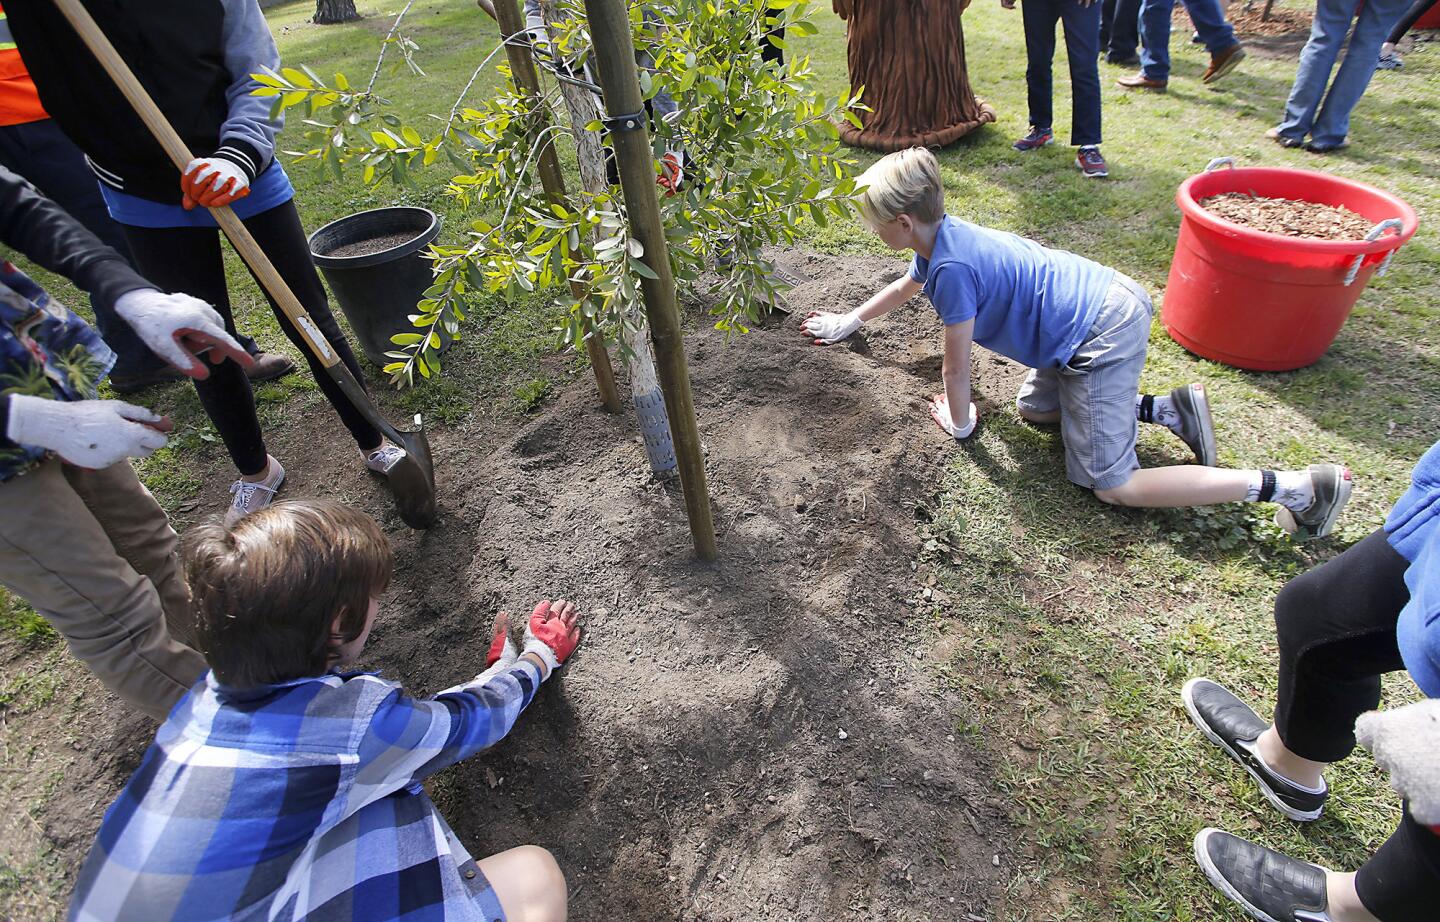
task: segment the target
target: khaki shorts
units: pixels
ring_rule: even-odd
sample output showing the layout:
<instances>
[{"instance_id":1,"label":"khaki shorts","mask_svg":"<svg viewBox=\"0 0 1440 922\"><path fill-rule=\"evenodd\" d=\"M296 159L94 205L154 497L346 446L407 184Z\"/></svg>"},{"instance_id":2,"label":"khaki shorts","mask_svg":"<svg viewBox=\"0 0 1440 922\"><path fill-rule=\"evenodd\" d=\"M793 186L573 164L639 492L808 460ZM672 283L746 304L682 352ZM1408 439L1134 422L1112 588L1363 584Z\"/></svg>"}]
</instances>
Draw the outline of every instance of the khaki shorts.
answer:
<instances>
[{"instance_id":1,"label":"khaki shorts","mask_svg":"<svg viewBox=\"0 0 1440 922\"><path fill-rule=\"evenodd\" d=\"M1023 410L1038 413L1060 412L1068 480L1093 491L1111 489L1124 485L1140 466L1135 449L1137 434L1136 398L1147 352L1153 309L1151 299L1138 284L1118 271L1091 329L1070 362L1057 368L1033 369L1019 391L1016 405Z\"/></svg>"}]
</instances>

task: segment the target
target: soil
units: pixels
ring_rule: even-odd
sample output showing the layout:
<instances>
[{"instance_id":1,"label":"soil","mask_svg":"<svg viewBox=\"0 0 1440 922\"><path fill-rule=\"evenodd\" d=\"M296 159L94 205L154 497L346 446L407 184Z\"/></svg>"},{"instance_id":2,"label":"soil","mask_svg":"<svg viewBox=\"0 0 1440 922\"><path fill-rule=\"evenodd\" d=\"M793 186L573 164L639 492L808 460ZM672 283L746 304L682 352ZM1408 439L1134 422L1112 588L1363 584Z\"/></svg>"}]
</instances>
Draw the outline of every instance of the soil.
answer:
<instances>
[{"instance_id":1,"label":"soil","mask_svg":"<svg viewBox=\"0 0 1440 922\"><path fill-rule=\"evenodd\" d=\"M797 332L804 311L856 304L904 271L902 260L789 254L782 264L803 282L788 297L795 314L729 342L700 317L686 340L720 545L720 562L706 566L692 558L680 490L652 480L633 414L606 415L583 377L517 433L513 416L476 415L433 433L442 521L425 534L403 528L378 480L367 480L333 415L319 405L288 413L268 434L290 472L284 496L330 495L371 511L391 536L398 564L364 663L429 694L476 673L495 609L523 613L540 597L577 598L588 616L586 639L570 665L541 692L510 737L485 754L436 775L428 787L462 840L479 856L528 842L551 848L567 874L575 920L982 920L991 918L1014 861L1009 805L995 791L991 759L959 728L970 703L929 666L927 625L946 615L915 570L922 523L954 446L926 417L926 399L940 388L940 328L927 304L913 301L840 346L816 348ZM13 867L47 850L60 868L76 868L107 805L137 762L153 730L72 665L73 680L50 700L5 712L2 740L16 767L0 779L0 859ZM1010 400L1024 369L981 351L976 402L991 407ZM179 528L224 505L227 476L218 452L202 493L176 516ZM58 907L0 893L0 915L41 918ZM8 686L36 665L11 646L0 677Z\"/></svg>"},{"instance_id":2,"label":"soil","mask_svg":"<svg viewBox=\"0 0 1440 922\"><path fill-rule=\"evenodd\" d=\"M1361 241L1373 227L1372 222L1341 206L1330 206L1306 201L1256 196L1239 192L1231 192L1200 199L1200 205L1212 213L1230 222L1261 231L1304 239L1347 241Z\"/></svg>"},{"instance_id":3,"label":"soil","mask_svg":"<svg viewBox=\"0 0 1440 922\"><path fill-rule=\"evenodd\" d=\"M349 243L323 254L324 256L339 258L369 255L386 251L398 247L415 239L419 235L414 232L403 232Z\"/></svg>"},{"instance_id":4,"label":"soil","mask_svg":"<svg viewBox=\"0 0 1440 922\"><path fill-rule=\"evenodd\" d=\"M1275 6L1268 20L1263 19L1264 0L1254 0L1248 3L1243 0L1236 0L1229 4L1225 15L1249 54L1275 59L1295 60L1307 40L1313 19L1313 10ZM1173 41L1188 40L1195 29L1182 3L1177 3L1173 15Z\"/></svg>"}]
</instances>

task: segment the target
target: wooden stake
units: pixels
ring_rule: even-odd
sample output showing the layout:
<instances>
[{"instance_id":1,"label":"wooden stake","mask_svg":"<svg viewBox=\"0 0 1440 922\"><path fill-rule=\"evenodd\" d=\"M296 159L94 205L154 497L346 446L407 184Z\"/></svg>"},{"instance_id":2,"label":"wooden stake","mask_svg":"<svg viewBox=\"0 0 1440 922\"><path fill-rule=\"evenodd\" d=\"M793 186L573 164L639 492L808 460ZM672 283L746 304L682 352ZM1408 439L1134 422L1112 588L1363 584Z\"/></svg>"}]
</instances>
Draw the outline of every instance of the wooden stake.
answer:
<instances>
[{"instance_id":1,"label":"wooden stake","mask_svg":"<svg viewBox=\"0 0 1440 922\"><path fill-rule=\"evenodd\" d=\"M593 43L592 51L607 110L611 116L634 115L634 127L612 128L611 141L615 154L632 234L644 247L643 260L658 278L642 278L642 291L675 449L695 549L701 560L714 560L717 552L712 512L676 300L676 293L659 206L655 171L636 65L629 19L624 0L584 0Z\"/></svg>"},{"instance_id":2,"label":"wooden stake","mask_svg":"<svg viewBox=\"0 0 1440 922\"><path fill-rule=\"evenodd\" d=\"M506 40L506 50L515 83L538 111L542 106L540 82L528 40L519 39L526 26L517 0L492 0L494 15ZM601 338L595 332L590 321L585 319L586 347L602 402L609 413L620 413L621 403L609 355ZM551 202L568 208L567 195L559 161L553 143L546 139L538 159L538 171L547 197ZM573 297L579 299L585 296L584 286L572 279L570 283ZM541 128L550 126L547 115Z\"/></svg>"}]
</instances>

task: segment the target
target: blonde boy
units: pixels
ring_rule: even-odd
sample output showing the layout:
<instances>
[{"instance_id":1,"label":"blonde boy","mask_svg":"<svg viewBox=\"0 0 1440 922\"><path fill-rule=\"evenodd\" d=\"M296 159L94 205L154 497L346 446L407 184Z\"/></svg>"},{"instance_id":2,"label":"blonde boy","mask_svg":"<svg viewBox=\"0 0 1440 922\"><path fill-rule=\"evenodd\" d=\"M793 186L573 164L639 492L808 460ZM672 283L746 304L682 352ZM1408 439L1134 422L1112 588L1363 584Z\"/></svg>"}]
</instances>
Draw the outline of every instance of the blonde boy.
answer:
<instances>
[{"instance_id":1,"label":"blonde boy","mask_svg":"<svg viewBox=\"0 0 1440 922\"><path fill-rule=\"evenodd\" d=\"M1278 525L1301 539L1328 535L1352 491L1351 473L1341 465L1317 464L1304 471L1238 471L1215 468L1215 439L1204 385L1191 383L1163 396L1138 394L1154 307L1143 289L1124 274L1069 252L1046 248L1016 235L987 229L946 215L938 162L928 150L912 149L883 157L861 177L859 205L864 223L892 249L916 251L910 272L848 314L814 312L801 327L818 345L836 343L924 290L944 326L944 393L934 395L929 411L936 424L958 440L968 438L977 423L970 385L971 345L976 343L1032 368L1016 399L1019 415L1034 423L1059 423L1065 444L1067 477L1107 503L1137 507L1170 507L1246 501L1276 502ZM1141 470L1135 451L1138 421L1165 425L1194 451L1199 464Z\"/></svg>"}]
</instances>

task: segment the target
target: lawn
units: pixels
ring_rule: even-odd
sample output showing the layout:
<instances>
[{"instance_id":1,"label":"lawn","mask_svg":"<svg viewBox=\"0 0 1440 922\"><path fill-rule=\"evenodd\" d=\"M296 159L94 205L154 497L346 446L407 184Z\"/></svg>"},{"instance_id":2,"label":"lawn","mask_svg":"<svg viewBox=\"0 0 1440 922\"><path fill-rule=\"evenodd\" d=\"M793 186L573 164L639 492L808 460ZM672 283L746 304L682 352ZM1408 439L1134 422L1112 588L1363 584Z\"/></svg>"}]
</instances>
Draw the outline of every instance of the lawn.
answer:
<instances>
[{"instance_id":1,"label":"lawn","mask_svg":"<svg viewBox=\"0 0 1440 922\"><path fill-rule=\"evenodd\" d=\"M1408 55L1403 72L1379 72L1355 114L1350 150L1324 158L1278 148L1262 136L1278 117L1295 68L1294 56L1254 54L1213 89L1200 85L1205 55L1176 29L1174 74L1167 95L1133 95L1112 86L1125 71L1102 64L1109 180L1084 180L1063 145L1020 156L1009 145L1026 127L1023 39L1019 13L981 0L965 16L972 85L999 112L999 121L941 154L950 213L1097 258L1162 294L1179 223L1174 189L1213 157L1232 156L1239 164L1319 168L1385 188L1410 201L1422 225L1386 277L1374 281L1325 360L1295 373L1255 375L1198 359L1174 344L1156 322L1144 384L1157 392L1191 380L1206 381L1216 408L1222 465L1283 467L1341 460L1356 472L1357 491L1335 537L1296 547L1256 508L1227 508L1158 513L1106 509L1062 481L1058 435L1020 424L1005 393L979 391L996 405L976 439L955 450L929 508L919 559L895 561L896 572L913 570L914 630L939 681L966 702L946 729L987 751L1008 807L1015 848L989 918L1187 920L1232 917L1192 863L1189 842L1199 827L1214 824L1330 867L1353 868L1385 839L1398 817L1398 800L1363 752L1330 773L1333 796L1325 820L1303 828L1278 819L1241 772L1200 740L1178 702L1185 679L1208 674L1264 707L1273 702L1276 662L1271 603L1283 582L1364 537L1382 522L1416 459L1440 436L1440 308L1440 182L1440 63L1433 42ZM441 380L388 399L395 409L422 411L437 427L517 427L553 393L590 386L580 359L552 360L555 309L539 294L524 303L479 302ZM426 76L382 76L384 92L413 119L445 111L497 38L494 26L469 3L417 0L408 20ZM398 3L359 2L364 22L326 28L307 23L313 6L303 0L266 10L285 61L363 78ZM176 385L144 396L177 418L180 436L140 470L161 503L189 522L222 454L190 388ZM6 708L40 713L68 677L80 672L33 611L0 597ZM438 165L416 190L364 190L301 166L291 170L307 229L379 203L421 204L455 218ZM11 850L0 867L0 903L11 915L56 913L68 888L66 870L45 853L19 857ZM791 52L810 55L824 93L845 87L844 26L823 6L819 35L792 44ZM268 348L291 349L238 264L231 260L240 322ZM305 375L261 390L262 412L271 418L319 411L318 393ZM874 257L885 252L856 226L813 229L808 245L831 256ZM22 759L0 787L14 793L16 771L31 797L6 801L40 817L56 778L31 776ZM1175 441L1152 431L1141 440L1142 463L1181 461ZM1063 47L1057 58L1056 122L1063 142L1069 109ZM1387 704L1406 701L1416 690L1401 676L1386 684ZM488 68L470 90L481 99L499 84ZM292 123L281 147L302 143ZM50 289L82 304L65 284Z\"/></svg>"}]
</instances>

